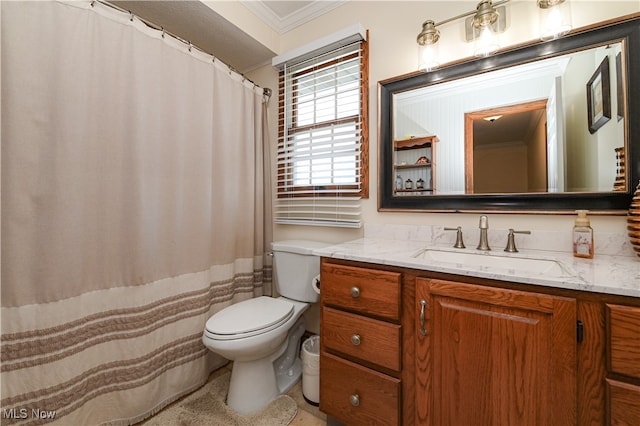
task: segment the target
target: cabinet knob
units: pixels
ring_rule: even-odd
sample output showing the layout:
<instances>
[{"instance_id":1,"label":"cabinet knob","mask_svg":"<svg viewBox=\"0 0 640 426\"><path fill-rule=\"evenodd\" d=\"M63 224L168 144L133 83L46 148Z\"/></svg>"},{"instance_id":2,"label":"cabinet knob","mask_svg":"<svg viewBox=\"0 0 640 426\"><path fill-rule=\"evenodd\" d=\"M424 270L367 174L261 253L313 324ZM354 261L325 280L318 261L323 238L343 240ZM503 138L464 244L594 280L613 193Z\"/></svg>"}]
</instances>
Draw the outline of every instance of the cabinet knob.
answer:
<instances>
[{"instance_id":1,"label":"cabinet knob","mask_svg":"<svg viewBox=\"0 0 640 426\"><path fill-rule=\"evenodd\" d=\"M352 406L356 407L359 406L360 403L358 394L352 394L350 397L350 401Z\"/></svg>"},{"instance_id":2,"label":"cabinet knob","mask_svg":"<svg viewBox=\"0 0 640 426\"><path fill-rule=\"evenodd\" d=\"M360 293L360 292L359 288L354 286L350 289L350 293L353 298L355 298L359 297Z\"/></svg>"},{"instance_id":3,"label":"cabinet knob","mask_svg":"<svg viewBox=\"0 0 640 426\"><path fill-rule=\"evenodd\" d=\"M355 334L351 336L351 343L355 346L359 346L361 343L361 339L359 335L357 334Z\"/></svg>"}]
</instances>

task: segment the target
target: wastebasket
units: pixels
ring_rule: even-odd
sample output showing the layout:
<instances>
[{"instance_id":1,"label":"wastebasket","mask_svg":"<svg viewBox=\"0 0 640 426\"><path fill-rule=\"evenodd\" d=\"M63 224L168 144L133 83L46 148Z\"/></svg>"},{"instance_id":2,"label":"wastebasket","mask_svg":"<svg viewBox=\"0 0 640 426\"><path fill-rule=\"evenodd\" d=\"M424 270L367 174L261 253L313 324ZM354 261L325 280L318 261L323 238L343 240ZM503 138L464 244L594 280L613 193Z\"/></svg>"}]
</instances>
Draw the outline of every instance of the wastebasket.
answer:
<instances>
[{"instance_id":1,"label":"wastebasket","mask_svg":"<svg viewBox=\"0 0 640 426\"><path fill-rule=\"evenodd\" d=\"M303 365L302 384L302 389L305 400L313 405L319 405L319 359L320 341L318 335L314 335L305 340L302 346L302 352L301 356Z\"/></svg>"}]
</instances>

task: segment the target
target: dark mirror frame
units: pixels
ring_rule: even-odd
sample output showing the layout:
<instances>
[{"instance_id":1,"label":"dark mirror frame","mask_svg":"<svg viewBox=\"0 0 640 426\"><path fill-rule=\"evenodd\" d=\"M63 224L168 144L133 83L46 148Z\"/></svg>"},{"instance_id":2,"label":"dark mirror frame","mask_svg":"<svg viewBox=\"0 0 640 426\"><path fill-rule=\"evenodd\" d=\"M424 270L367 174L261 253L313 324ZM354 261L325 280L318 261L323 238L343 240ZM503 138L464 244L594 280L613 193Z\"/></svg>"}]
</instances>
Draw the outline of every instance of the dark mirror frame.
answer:
<instances>
[{"instance_id":1,"label":"dark mirror frame","mask_svg":"<svg viewBox=\"0 0 640 426\"><path fill-rule=\"evenodd\" d=\"M511 213L547 213L551 214L574 213L576 209L584 209L605 214L626 214L640 176L640 15L635 14L628 17L578 30L560 39L512 48L490 57L462 61L427 73L413 74L378 82L379 108L379 211L470 212L485 211ZM624 62L626 66L627 131L626 160L627 190L623 192L559 193L438 195L393 197L393 94L497 69L503 68L576 51L592 45L600 45L624 39Z\"/></svg>"}]
</instances>

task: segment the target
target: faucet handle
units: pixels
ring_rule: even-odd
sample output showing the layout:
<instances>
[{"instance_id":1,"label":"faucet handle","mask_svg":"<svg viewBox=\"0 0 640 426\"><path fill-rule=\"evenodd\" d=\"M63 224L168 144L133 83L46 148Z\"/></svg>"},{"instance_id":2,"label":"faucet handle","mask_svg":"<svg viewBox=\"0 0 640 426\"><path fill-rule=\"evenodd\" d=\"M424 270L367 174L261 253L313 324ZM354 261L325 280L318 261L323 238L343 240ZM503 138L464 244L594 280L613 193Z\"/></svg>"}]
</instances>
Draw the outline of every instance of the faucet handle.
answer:
<instances>
[{"instance_id":1,"label":"faucet handle","mask_svg":"<svg viewBox=\"0 0 640 426\"><path fill-rule=\"evenodd\" d=\"M455 228L445 227L444 230L447 231L457 231L456 241L453 247L456 248L465 248L465 246L463 240L462 228L463 227L459 226Z\"/></svg>"},{"instance_id":2,"label":"faucet handle","mask_svg":"<svg viewBox=\"0 0 640 426\"><path fill-rule=\"evenodd\" d=\"M515 231L515 230L511 228L509 229L507 245L504 251L513 253L518 252L518 251L515 244L515 235L513 235L517 233L520 234L531 234L531 231Z\"/></svg>"},{"instance_id":3,"label":"faucet handle","mask_svg":"<svg viewBox=\"0 0 640 426\"><path fill-rule=\"evenodd\" d=\"M482 229L488 229L488 217L485 215L481 215L479 219L479 228Z\"/></svg>"}]
</instances>

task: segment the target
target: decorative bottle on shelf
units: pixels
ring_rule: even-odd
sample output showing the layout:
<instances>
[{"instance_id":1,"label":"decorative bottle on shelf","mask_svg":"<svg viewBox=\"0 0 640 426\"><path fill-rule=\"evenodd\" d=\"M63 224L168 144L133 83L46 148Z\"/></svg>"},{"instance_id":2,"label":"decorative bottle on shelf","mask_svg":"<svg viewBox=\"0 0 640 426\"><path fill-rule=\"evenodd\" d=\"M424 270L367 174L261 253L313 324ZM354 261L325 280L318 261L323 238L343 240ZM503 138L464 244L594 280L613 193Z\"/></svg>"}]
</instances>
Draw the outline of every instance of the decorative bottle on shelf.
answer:
<instances>
[{"instance_id":1,"label":"decorative bottle on shelf","mask_svg":"<svg viewBox=\"0 0 640 426\"><path fill-rule=\"evenodd\" d=\"M628 211L627 220L627 224L628 236L632 247L638 256L640 256L640 182L635 191Z\"/></svg>"},{"instance_id":2,"label":"decorative bottle on shelf","mask_svg":"<svg viewBox=\"0 0 640 426\"><path fill-rule=\"evenodd\" d=\"M413 181L411 179L407 179L405 182L405 189L409 190L413 189Z\"/></svg>"},{"instance_id":3,"label":"decorative bottle on shelf","mask_svg":"<svg viewBox=\"0 0 640 426\"><path fill-rule=\"evenodd\" d=\"M397 175L395 182L395 187L396 191L402 190L403 188L403 180L401 176L399 175Z\"/></svg>"}]
</instances>

